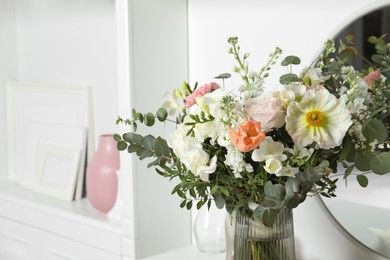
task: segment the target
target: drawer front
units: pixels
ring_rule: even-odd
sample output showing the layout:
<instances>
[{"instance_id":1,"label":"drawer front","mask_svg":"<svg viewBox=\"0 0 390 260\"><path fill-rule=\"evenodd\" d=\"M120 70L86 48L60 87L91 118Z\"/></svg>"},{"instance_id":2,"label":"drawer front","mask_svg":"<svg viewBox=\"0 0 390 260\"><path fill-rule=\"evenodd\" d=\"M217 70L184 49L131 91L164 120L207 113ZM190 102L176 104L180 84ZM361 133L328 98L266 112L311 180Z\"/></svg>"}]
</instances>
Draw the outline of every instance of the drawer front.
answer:
<instances>
[{"instance_id":1,"label":"drawer front","mask_svg":"<svg viewBox=\"0 0 390 260\"><path fill-rule=\"evenodd\" d=\"M9 260L17 260L40 259L40 245L42 237L42 233L35 229L18 223L4 218L0 218L0 259Z\"/></svg>"},{"instance_id":2,"label":"drawer front","mask_svg":"<svg viewBox=\"0 0 390 260\"><path fill-rule=\"evenodd\" d=\"M44 248L42 260L99 260L121 260L120 256L83 244L64 238L50 234L45 234L43 242L44 244Z\"/></svg>"}]
</instances>

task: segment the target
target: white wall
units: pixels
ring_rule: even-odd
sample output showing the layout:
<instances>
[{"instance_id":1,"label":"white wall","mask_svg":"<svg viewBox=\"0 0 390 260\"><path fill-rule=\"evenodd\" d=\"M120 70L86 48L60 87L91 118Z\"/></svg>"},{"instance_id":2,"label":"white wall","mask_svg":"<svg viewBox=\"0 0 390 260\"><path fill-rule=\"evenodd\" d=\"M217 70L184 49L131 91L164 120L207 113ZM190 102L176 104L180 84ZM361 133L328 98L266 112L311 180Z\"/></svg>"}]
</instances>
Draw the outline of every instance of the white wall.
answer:
<instances>
[{"instance_id":1,"label":"white wall","mask_svg":"<svg viewBox=\"0 0 390 260\"><path fill-rule=\"evenodd\" d=\"M0 181L5 179L7 175L3 174L6 168L6 162L5 153L6 149L5 142L5 93L5 82L9 80L13 80L17 79L17 42L16 33L15 10L14 0L0 0Z\"/></svg>"},{"instance_id":2,"label":"white wall","mask_svg":"<svg viewBox=\"0 0 390 260\"><path fill-rule=\"evenodd\" d=\"M356 12L360 12L361 8L368 4L379 1L367 0L351 0L347 1L331 0L319 0L315 1L305 0L289 1L277 0L273 1L259 0L189 0L189 42L190 80L192 84L198 80L200 84L210 81L220 73L231 72L235 61L231 55L227 54L228 45L227 38L231 36L238 36L243 53L250 52L249 62L252 69L258 69L265 64L269 54L277 46L284 50L284 56L293 54L301 57L302 65L294 72L299 73L304 66L309 66L323 44L348 17ZM308 198L306 202L300 205L294 212L296 241L298 250L297 255L301 260L354 260L383 259L357 243L341 230L337 226L321 206L317 199ZM285 73L285 69L274 67L270 73L270 78L266 80L267 90L278 87L278 77ZM237 87L240 82L239 77L235 75L227 81L227 88Z\"/></svg>"},{"instance_id":3,"label":"white wall","mask_svg":"<svg viewBox=\"0 0 390 260\"><path fill-rule=\"evenodd\" d=\"M0 79L0 99L4 99L4 86L7 81L21 81L64 84L65 85L92 85L94 89L94 100L95 139L97 145L98 135L115 132L116 128L115 121L118 115L117 98L117 66L115 2L110 0L85 0L81 1L47 0L36 0L32 1L24 0L0 0L0 27L1 53L0 68L2 72ZM0 157L1 172L4 173L5 146L1 144ZM0 109L0 123L4 124L4 101ZM0 127L0 143L4 145L4 127ZM0 174L3 179L6 174Z\"/></svg>"},{"instance_id":4,"label":"white wall","mask_svg":"<svg viewBox=\"0 0 390 260\"><path fill-rule=\"evenodd\" d=\"M19 80L24 81L44 82L83 85L92 85L94 89L94 109L96 133L96 141L99 134L114 132L117 115L117 87L116 32L115 5L114 1L104 0L65 1L61 0L17 0L17 30L19 66Z\"/></svg>"}]
</instances>

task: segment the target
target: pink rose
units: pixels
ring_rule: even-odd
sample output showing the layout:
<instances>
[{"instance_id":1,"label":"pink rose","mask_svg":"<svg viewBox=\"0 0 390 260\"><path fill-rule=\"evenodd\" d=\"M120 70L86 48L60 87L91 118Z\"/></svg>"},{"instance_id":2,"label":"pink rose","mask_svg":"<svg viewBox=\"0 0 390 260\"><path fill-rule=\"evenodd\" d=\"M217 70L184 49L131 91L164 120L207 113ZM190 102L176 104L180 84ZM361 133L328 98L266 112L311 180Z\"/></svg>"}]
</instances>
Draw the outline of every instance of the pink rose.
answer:
<instances>
[{"instance_id":1,"label":"pink rose","mask_svg":"<svg viewBox=\"0 0 390 260\"><path fill-rule=\"evenodd\" d=\"M255 98L250 99L246 102L244 110L245 114L255 121L260 121L262 128L264 132L270 131L273 128L278 128L282 127L285 123L285 119L286 113L284 109L282 104L279 99L270 94L264 95Z\"/></svg>"},{"instance_id":2,"label":"pink rose","mask_svg":"<svg viewBox=\"0 0 390 260\"><path fill-rule=\"evenodd\" d=\"M192 106L196 103L196 98L199 97L203 96L208 93L210 93L219 88L221 87L216 83L214 82L210 82L212 83L207 83L193 91L190 95L186 97L185 107L188 108Z\"/></svg>"},{"instance_id":3,"label":"pink rose","mask_svg":"<svg viewBox=\"0 0 390 260\"><path fill-rule=\"evenodd\" d=\"M374 71L373 71L368 74L364 77L364 81L368 84L366 85L372 86L375 82L379 80L381 76L380 70L379 69Z\"/></svg>"}]
</instances>

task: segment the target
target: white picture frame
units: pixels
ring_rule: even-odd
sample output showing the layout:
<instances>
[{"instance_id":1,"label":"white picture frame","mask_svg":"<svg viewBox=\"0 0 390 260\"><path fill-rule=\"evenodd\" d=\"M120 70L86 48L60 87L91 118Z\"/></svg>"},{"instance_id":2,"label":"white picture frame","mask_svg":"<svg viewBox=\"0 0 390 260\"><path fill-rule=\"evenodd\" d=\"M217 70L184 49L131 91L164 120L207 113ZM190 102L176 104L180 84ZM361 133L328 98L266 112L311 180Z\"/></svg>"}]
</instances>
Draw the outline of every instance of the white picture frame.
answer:
<instances>
[{"instance_id":1,"label":"white picture frame","mask_svg":"<svg viewBox=\"0 0 390 260\"><path fill-rule=\"evenodd\" d=\"M27 137L25 149L25 156L22 180L21 181L21 185L25 188L33 189L35 183L35 179L38 174L38 158L41 147L43 143L48 143L75 148L80 150L80 160L77 178L75 195L74 199L77 200L82 197L86 162L87 138L87 131L85 127L72 125L56 124L46 122L34 121L29 121L26 130L26 137Z\"/></svg>"},{"instance_id":2,"label":"white picture frame","mask_svg":"<svg viewBox=\"0 0 390 260\"><path fill-rule=\"evenodd\" d=\"M37 174L33 191L37 193L68 201L73 201L79 167L81 150L79 149L51 144L42 144L40 148Z\"/></svg>"},{"instance_id":3,"label":"white picture frame","mask_svg":"<svg viewBox=\"0 0 390 260\"><path fill-rule=\"evenodd\" d=\"M92 86L86 86L61 85L53 84L35 83L21 82L8 82L6 85L6 107L7 111L6 116L7 127L6 131L7 135L7 166L8 180L14 182L20 183L23 179L23 171L25 159L26 131L30 121L39 121L56 124L64 124L81 126L87 128L87 152L86 150L87 162L91 159L94 152L94 124L92 108Z\"/></svg>"}]
</instances>

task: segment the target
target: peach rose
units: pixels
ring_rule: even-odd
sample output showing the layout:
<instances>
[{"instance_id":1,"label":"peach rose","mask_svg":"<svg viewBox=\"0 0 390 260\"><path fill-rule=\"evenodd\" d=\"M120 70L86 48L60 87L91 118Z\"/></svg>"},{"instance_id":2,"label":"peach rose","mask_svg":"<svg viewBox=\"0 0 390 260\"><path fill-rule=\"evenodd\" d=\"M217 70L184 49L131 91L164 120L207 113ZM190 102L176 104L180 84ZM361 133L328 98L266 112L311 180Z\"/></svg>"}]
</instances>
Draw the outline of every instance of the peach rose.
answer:
<instances>
[{"instance_id":1,"label":"peach rose","mask_svg":"<svg viewBox=\"0 0 390 260\"><path fill-rule=\"evenodd\" d=\"M364 77L364 81L368 84L366 85L372 86L375 82L379 80L381 76L380 70L379 69L374 71L373 71L368 74Z\"/></svg>"},{"instance_id":2,"label":"peach rose","mask_svg":"<svg viewBox=\"0 0 390 260\"><path fill-rule=\"evenodd\" d=\"M260 121L262 125L262 129L266 132L271 130L273 128L278 128L282 127L285 123L286 112L283 107L282 102L277 98L270 94L266 94L268 95L264 95L254 98L250 99L246 102L244 111L247 116L251 119L255 121Z\"/></svg>"},{"instance_id":3,"label":"peach rose","mask_svg":"<svg viewBox=\"0 0 390 260\"><path fill-rule=\"evenodd\" d=\"M250 120L246 120L245 122L238 127L237 131L235 131L229 127L228 130L230 138L232 143L239 151L243 152L247 152L253 150L259 146L261 142L265 139L265 134L261 130L261 123Z\"/></svg>"},{"instance_id":4,"label":"peach rose","mask_svg":"<svg viewBox=\"0 0 390 260\"><path fill-rule=\"evenodd\" d=\"M192 106L196 103L196 98L199 97L203 96L208 93L210 93L219 88L220 88L219 84L218 84L214 82L210 82L212 83L207 83L193 91L190 95L186 97L185 107L188 108Z\"/></svg>"}]
</instances>

